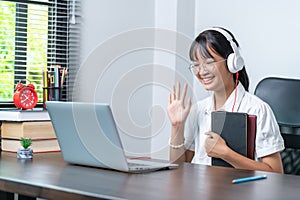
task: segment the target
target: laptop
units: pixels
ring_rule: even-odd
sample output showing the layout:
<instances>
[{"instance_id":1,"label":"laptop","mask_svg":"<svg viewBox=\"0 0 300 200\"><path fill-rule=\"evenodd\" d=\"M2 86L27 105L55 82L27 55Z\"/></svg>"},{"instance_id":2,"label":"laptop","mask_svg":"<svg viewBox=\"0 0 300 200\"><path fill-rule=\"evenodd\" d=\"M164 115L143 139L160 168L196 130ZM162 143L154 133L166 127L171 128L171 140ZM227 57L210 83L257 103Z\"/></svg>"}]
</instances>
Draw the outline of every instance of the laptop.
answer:
<instances>
[{"instance_id":1,"label":"laptop","mask_svg":"<svg viewBox=\"0 0 300 200\"><path fill-rule=\"evenodd\" d=\"M170 163L166 161L160 161L153 159L131 159L126 157L111 109L108 104L77 102L46 101L46 104L49 115L52 122L55 133L59 143L64 161L68 163L116 170L126 172L140 173L164 169L169 169L178 168L177 164Z\"/></svg>"}]
</instances>

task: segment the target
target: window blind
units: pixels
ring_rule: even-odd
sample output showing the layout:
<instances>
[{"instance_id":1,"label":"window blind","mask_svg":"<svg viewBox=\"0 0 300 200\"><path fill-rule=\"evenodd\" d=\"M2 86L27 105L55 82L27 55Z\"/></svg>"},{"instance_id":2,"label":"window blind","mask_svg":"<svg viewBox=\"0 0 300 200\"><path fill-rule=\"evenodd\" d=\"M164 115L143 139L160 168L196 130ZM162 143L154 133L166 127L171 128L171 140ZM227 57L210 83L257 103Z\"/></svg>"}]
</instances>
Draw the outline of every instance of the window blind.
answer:
<instances>
[{"instance_id":1,"label":"window blind","mask_svg":"<svg viewBox=\"0 0 300 200\"><path fill-rule=\"evenodd\" d=\"M69 84L76 73L76 63L78 63L79 45L77 41L80 33L79 16L80 8L78 0L31 0L29 1L19 0L0 1L0 103L1 107L6 106L13 106L13 100L14 88L17 83L21 82L25 84L32 83L35 85L38 95L38 99L39 105L42 105L43 99L43 70L44 70L54 65L58 65L72 72L66 76L66 80L62 88L62 93L61 100L69 101L68 93L70 92Z\"/></svg>"}]
</instances>

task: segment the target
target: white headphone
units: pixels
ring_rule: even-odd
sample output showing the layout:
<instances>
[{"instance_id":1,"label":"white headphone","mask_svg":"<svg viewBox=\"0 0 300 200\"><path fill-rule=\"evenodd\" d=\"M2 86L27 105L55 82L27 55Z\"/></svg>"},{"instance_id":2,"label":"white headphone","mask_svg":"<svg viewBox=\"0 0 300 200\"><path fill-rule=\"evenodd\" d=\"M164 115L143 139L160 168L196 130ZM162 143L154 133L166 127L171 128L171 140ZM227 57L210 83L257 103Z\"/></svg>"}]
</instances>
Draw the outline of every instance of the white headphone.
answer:
<instances>
[{"instance_id":1,"label":"white headphone","mask_svg":"<svg viewBox=\"0 0 300 200\"><path fill-rule=\"evenodd\" d=\"M233 40L232 36L226 31L220 28L214 27L203 30L202 33L203 31L212 30L217 31L223 35L229 41L231 46L233 50L233 54L232 52L227 58L227 64L228 68L231 73L235 73L241 70L244 66L244 60L239 51L239 49L236 44Z\"/></svg>"}]
</instances>

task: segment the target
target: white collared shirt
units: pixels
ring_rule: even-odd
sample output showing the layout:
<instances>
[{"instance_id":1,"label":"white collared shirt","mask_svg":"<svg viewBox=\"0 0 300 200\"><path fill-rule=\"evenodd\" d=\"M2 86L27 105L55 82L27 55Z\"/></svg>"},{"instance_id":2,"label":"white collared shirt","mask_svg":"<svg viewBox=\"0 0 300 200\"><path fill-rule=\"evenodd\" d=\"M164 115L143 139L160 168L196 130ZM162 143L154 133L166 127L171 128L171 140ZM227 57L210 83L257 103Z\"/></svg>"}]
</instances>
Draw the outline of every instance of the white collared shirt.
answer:
<instances>
[{"instance_id":1,"label":"white collared shirt","mask_svg":"<svg viewBox=\"0 0 300 200\"><path fill-rule=\"evenodd\" d=\"M246 92L242 84L238 84L237 91L236 103L234 108L234 112L241 112L251 114L257 116L257 129L255 145L255 159L258 160L262 157L284 150L284 142L281 136L278 124L272 111L268 104L264 102L256 96ZM211 130L211 112L214 111L214 98L212 94L210 97L200 101L193 105L185 125L185 146L187 149L195 152L192 162L193 163L211 165L211 157L208 157L205 150L205 143L206 137L205 133ZM234 102L235 91L234 90L220 110L231 112Z\"/></svg>"}]
</instances>

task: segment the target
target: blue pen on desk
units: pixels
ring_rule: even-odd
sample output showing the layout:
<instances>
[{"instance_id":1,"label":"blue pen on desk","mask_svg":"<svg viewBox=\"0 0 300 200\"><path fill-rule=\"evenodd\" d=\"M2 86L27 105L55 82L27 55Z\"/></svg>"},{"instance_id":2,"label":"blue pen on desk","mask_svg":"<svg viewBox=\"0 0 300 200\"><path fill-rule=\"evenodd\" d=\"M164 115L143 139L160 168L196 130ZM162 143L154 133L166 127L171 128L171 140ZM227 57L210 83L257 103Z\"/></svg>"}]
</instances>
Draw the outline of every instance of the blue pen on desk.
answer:
<instances>
[{"instance_id":1,"label":"blue pen on desk","mask_svg":"<svg viewBox=\"0 0 300 200\"><path fill-rule=\"evenodd\" d=\"M233 184L246 182L251 181L259 180L267 178L267 175L263 175L259 176L256 176L243 178L237 179L232 180L232 182Z\"/></svg>"}]
</instances>

